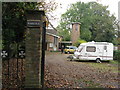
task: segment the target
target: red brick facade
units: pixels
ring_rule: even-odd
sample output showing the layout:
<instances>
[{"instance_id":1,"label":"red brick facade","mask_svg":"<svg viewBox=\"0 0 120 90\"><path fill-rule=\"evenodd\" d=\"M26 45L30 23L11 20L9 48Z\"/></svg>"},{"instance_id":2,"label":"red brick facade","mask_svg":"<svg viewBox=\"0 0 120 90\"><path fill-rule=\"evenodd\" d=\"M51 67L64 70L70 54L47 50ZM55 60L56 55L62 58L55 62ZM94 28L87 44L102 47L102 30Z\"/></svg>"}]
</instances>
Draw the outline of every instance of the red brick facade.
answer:
<instances>
[{"instance_id":1,"label":"red brick facade","mask_svg":"<svg viewBox=\"0 0 120 90\"><path fill-rule=\"evenodd\" d=\"M58 46L60 39L60 37L56 35L57 33L58 32L52 29L50 30L49 28L49 31L45 30L47 31L46 34L46 46L47 50L51 51L55 51L59 49L57 48L60 46Z\"/></svg>"}]
</instances>

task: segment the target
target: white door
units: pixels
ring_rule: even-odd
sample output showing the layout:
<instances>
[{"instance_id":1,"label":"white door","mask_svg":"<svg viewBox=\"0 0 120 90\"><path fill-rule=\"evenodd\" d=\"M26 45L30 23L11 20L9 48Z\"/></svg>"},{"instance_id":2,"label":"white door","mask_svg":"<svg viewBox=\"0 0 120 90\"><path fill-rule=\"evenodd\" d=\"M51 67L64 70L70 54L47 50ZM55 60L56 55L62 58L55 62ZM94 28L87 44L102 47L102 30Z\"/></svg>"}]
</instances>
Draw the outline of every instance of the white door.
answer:
<instances>
[{"instance_id":1,"label":"white door","mask_svg":"<svg viewBox=\"0 0 120 90\"><path fill-rule=\"evenodd\" d=\"M97 56L96 51L97 53L96 49L97 51L96 46L88 46L86 47L86 51L85 55L87 60L95 60Z\"/></svg>"},{"instance_id":2,"label":"white door","mask_svg":"<svg viewBox=\"0 0 120 90\"><path fill-rule=\"evenodd\" d=\"M102 58L103 60L107 60L107 46L103 46L103 53Z\"/></svg>"}]
</instances>

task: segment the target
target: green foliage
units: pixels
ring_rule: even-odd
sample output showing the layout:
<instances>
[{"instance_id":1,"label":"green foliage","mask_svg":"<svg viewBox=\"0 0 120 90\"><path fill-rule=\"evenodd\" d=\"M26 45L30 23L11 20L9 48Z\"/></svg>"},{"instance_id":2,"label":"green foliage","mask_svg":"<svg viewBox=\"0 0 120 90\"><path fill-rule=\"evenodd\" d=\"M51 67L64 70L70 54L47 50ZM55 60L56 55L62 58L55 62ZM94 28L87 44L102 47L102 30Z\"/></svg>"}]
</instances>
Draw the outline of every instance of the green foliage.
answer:
<instances>
[{"instance_id":1,"label":"green foliage","mask_svg":"<svg viewBox=\"0 0 120 90\"><path fill-rule=\"evenodd\" d=\"M86 43L87 41L81 39L77 41L81 42L79 43L81 44L82 43Z\"/></svg>"},{"instance_id":2,"label":"green foliage","mask_svg":"<svg viewBox=\"0 0 120 90\"><path fill-rule=\"evenodd\" d=\"M29 10L36 9L36 7L37 3L35 1L34 3L30 2L3 2L2 5L2 29L3 29L2 33L3 37L3 41L4 47L8 47L6 46L9 45L13 43L18 43L23 41L25 37L24 38L25 34L26 24L26 20L25 11L31 9Z\"/></svg>"},{"instance_id":3,"label":"green foliage","mask_svg":"<svg viewBox=\"0 0 120 90\"><path fill-rule=\"evenodd\" d=\"M86 43L87 41L80 39L73 45L78 47L81 43Z\"/></svg>"},{"instance_id":4,"label":"green foliage","mask_svg":"<svg viewBox=\"0 0 120 90\"><path fill-rule=\"evenodd\" d=\"M66 26L71 25L72 22L80 22L81 24L80 31L81 29L80 34L80 38L85 40L88 41L100 41L113 42L113 40L115 37L115 32L113 27L113 23L115 19L114 15L110 15L110 12L106 9L108 8L107 6L103 6L103 5L96 2L82 3L84 2L78 2L76 3L71 5L69 9L63 14L62 13L60 25L58 26L60 34L63 30L69 30L70 32L70 29ZM65 35L67 34L63 34L63 36Z\"/></svg>"},{"instance_id":5,"label":"green foliage","mask_svg":"<svg viewBox=\"0 0 120 90\"><path fill-rule=\"evenodd\" d=\"M113 38L112 44L113 42L114 45L118 45L119 43L119 42L118 38Z\"/></svg>"},{"instance_id":6,"label":"green foliage","mask_svg":"<svg viewBox=\"0 0 120 90\"><path fill-rule=\"evenodd\" d=\"M78 47L80 44L81 43L77 41L77 42L73 44L74 46Z\"/></svg>"},{"instance_id":7,"label":"green foliage","mask_svg":"<svg viewBox=\"0 0 120 90\"><path fill-rule=\"evenodd\" d=\"M83 30L85 31L81 31L81 38L87 41L90 41L92 36L91 35L92 33L88 30Z\"/></svg>"},{"instance_id":8,"label":"green foliage","mask_svg":"<svg viewBox=\"0 0 120 90\"><path fill-rule=\"evenodd\" d=\"M118 61L114 60L112 60L108 63L113 64L117 64L115 65L119 64Z\"/></svg>"},{"instance_id":9,"label":"green foliage","mask_svg":"<svg viewBox=\"0 0 120 90\"><path fill-rule=\"evenodd\" d=\"M57 28L58 32L58 35L63 37L62 41L70 41L70 35L71 37L70 32L70 31L66 29Z\"/></svg>"},{"instance_id":10,"label":"green foliage","mask_svg":"<svg viewBox=\"0 0 120 90\"><path fill-rule=\"evenodd\" d=\"M116 60L120 61L120 50L116 50L114 51L114 55L113 59Z\"/></svg>"}]
</instances>

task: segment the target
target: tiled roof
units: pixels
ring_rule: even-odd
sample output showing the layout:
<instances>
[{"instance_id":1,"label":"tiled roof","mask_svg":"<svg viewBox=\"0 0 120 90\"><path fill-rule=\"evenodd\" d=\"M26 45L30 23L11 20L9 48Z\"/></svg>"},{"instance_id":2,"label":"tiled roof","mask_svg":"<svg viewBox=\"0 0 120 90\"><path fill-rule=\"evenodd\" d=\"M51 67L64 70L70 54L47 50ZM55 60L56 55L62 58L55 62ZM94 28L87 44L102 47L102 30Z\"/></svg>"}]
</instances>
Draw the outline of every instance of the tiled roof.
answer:
<instances>
[{"instance_id":1,"label":"tiled roof","mask_svg":"<svg viewBox=\"0 0 120 90\"><path fill-rule=\"evenodd\" d=\"M52 34L57 35L57 31L53 29L46 29L46 33L48 33Z\"/></svg>"}]
</instances>

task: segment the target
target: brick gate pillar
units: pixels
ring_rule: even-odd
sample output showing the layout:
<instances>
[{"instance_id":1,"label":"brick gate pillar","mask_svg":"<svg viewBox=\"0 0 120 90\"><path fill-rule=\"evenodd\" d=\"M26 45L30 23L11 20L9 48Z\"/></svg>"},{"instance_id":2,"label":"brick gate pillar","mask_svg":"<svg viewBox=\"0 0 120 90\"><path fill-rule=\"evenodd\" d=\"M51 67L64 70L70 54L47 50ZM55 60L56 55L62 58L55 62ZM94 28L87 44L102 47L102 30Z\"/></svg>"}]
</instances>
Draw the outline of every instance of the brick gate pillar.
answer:
<instances>
[{"instance_id":1,"label":"brick gate pillar","mask_svg":"<svg viewBox=\"0 0 120 90\"><path fill-rule=\"evenodd\" d=\"M43 52L42 48L43 36L42 37L43 31L43 24L45 20L44 19L44 11L40 11L36 10L33 11L29 10L26 15L27 15L27 23L26 38L26 54L25 69L25 88L41 88L41 66L42 50Z\"/></svg>"}]
</instances>

